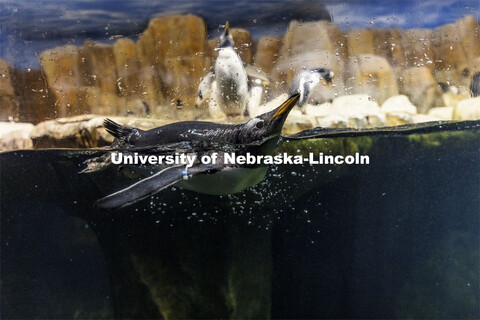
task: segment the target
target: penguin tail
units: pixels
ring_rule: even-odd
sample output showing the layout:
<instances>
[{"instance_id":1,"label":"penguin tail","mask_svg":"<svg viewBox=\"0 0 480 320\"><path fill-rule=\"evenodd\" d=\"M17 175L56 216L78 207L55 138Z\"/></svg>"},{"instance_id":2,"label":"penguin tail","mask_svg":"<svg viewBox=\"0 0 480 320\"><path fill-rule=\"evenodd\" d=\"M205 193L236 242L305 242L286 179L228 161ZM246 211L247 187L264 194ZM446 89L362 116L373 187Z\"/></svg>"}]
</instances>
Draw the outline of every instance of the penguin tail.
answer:
<instances>
[{"instance_id":1,"label":"penguin tail","mask_svg":"<svg viewBox=\"0 0 480 320\"><path fill-rule=\"evenodd\" d=\"M123 126L117 123L112 120L107 118L104 121L105 130L113 136L119 139L126 139L131 134L134 129L134 128Z\"/></svg>"}]
</instances>

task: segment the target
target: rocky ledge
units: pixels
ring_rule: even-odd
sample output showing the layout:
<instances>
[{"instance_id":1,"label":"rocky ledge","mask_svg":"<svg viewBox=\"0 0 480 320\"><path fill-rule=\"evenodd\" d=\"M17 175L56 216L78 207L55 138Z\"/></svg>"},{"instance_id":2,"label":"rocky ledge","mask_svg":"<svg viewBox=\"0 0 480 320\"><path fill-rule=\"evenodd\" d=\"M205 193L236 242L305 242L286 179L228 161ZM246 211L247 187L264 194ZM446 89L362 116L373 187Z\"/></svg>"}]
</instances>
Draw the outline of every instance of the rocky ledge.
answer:
<instances>
[{"instance_id":1,"label":"rocky ledge","mask_svg":"<svg viewBox=\"0 0 480 320\"><path fill-rule=\"evenodd\" d=\"M292 134L315 127L338 128L353 128L358 129L391 126L442 120L467 120L480 119L480 97L467 99L460 102L454 107L440 107L431 109L428 114L418 114L415 106L409 101L408 97L401 95L390 97L380 106L367 95L352 95L336 98L333 103L325 103L321 105L307 105L304 114L299 110L293 110L287 119L283 130L283 134ZM61 118L41 122L35 125L31 123L5 122L0 122L0 151L7 151L19 149L63 148L91 148L104 146L109 144L113 141L113 137L107 133L103 127L104 115L81 115L68 118ZM161 119L133 117L124 117L112 116L113 120L122 124L145 129L149 129L181 120L181 115L167 120ZM237 123L246 119L232 118L221 121L225 123ZM207 118L202 120L211 120Z\"/></svg>"}]
</instances>

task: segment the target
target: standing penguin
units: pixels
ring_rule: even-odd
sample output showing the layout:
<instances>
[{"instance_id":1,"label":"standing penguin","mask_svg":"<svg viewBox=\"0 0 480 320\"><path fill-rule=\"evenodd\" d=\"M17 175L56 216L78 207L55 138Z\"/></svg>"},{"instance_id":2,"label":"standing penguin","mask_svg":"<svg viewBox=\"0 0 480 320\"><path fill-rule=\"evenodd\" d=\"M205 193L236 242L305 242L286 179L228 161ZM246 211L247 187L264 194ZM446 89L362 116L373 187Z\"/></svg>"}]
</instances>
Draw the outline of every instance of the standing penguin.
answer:
<instances>
[{"instance_id":1,"label":"standing penguin","mask_svg":"<svg viewBox=\"0 0 480 320\"><path fill-rule=\"evenodd\" d=\"M196 102L197 107L201 105L205 102L208 104L209 111L212 118L222 118L226 116L236 116L244 114L248 102L249 96L248 79L244 64L234 48L234 43L232 35L230 33L229 24L227 20L224 30L219 39L218 56L215 62L214 69L204 77L199 86Z\"/></svg>"},{"instance_id":2,"label":"standing penguin","mask_svg":"<svg viewBox=\"0 0 480 320\"><path fill-rule=\"evenodd\" d=\"M307 68L298 73L293 80L288 93L282 94L263 105L258 105L253 108L249 108L249 112L250 116L255 116L273 109L282 101L284 101L289 95L300 94L300 97L297 106L301 108L302 112L305 113L304 107L308 99L310 92L317 86L321 79L325 80L328 83L332 83L334 72L327 68Z\"/></svg>"},{"instance_id":3,"label":"standing penguin","mask_svg":"<svg viewBox=\"0 0 480 320\"><path fill-rule=\"evenodd\" d=\"M228 115L241 115L245 110L248 100L248 85L247 74L245 70L244 65L241 59L235 51L233 47L234 43L232 35L230 34L228 20L225 26L224 31L220 37L220 41L218 51L218 56L215 63L216 91L216 102L220 105L222 110Z\"/></svg>"},{"instance_id":4,"label":"standing penguin","mask_svg":"<svg viewBox=\"0 0 480 320\"><path fill-rule=\"evenodd\" d=\"M226 116L221 107L218 103L216 98L217 90L217 83L215 77L215 71L213 70L204 76L199 85L195 102L196 108L208 108L212 118L215 119L225 118ZM251 112L257 109L261 102L264 89L269 85L270 81L267 75L260 69L248 64L244 64L244 67L247 74L248 84L247 107L242 114L252 116Z\"/></svg>"},{"instance_id":5,"label":"standing penguin","mask_svg":"<svg viewBox=\"0 0 480 320\"><path fill-rule=\"evenodd\" d=\"M303 106L306 104L309 95L311 91L317 86L321 79L324 79L327 83L331 83L333 79L334 72L329 69L325 68L308 68L301 71L297 74L292 83L289 91L289 95L292 95L296 93L300 94L298 105L302 108L302 112L304 112Z\"/></svg>"}]
</instances>

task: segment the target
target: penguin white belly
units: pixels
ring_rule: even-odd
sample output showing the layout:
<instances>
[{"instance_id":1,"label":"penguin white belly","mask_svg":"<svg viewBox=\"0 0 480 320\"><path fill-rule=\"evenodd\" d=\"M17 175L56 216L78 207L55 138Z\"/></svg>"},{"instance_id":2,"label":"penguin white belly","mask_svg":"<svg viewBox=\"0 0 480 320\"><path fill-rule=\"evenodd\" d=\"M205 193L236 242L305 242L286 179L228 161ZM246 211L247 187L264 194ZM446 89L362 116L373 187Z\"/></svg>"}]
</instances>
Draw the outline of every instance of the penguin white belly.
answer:
<instances>
[{"instance_id":1,"label":"penguin white belly","mask_svg":"<svg viewBox=\"0 0 480 320\"><path fill-rule=\"evenodd\" d=\"M216 98L223 111L227 114L241 114L245 110L248 98L248 84L247 75L241 60L234 50L230 47L220 49L218 57L215 64L216 88Z\"/></svg>"},{"instance_id":2,"label":"penguin white belly","mask_svg":"<svg viewBox=\"0 0 480 320\"><path fill-rule=\"evenodd\" d=\"M268 166L261 166L254 168L237 167L233 168L226 168L218 172L211 174L201 174L195 175L188 180L183 180L176 183L175 185L185 189L204 194L215 195L227 195L239 192L250 187L254 186L263 180L267 172Z\"/></svg>"}]
</instances>

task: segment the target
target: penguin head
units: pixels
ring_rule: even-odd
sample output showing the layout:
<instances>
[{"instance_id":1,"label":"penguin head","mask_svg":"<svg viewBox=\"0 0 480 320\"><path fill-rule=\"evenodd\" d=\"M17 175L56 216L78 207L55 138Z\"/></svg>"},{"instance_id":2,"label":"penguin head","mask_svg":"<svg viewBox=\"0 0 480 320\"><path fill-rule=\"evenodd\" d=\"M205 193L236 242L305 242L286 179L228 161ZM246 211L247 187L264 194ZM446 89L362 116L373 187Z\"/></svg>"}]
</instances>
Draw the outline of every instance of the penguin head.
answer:
<instances>
[{"instance_id":1,"label":"penguin head","mask_svg":"<svg viewBox=\"0 0 480 320\"><path fill-rule=\"evenodd\" d=\"M227 21L225 25L225 27L223 33L220 35L219 48L232 47L233 47L234 43L232 35L230 33L229 26L229 22Z\"/></svg>"},{"instance_id":2,"label":"penguin head","mask_svg":"<svg viewBox=\"0 0 480 320\"><path fill-rule=\"evenodd\" d=\"M299 106L303 106L306 102L309 94L314 87L319 83L322 78L328 83L332 83L334 72L329 69L325 68L309 68L299 72L292 83L290 90L290 94L300 93L300 97Z\"/></svg>"},{"instance_id":3,"label":"penguin head","mask_svg":"<svg viewBox=\"0 0 480 320\"><path fill-rule=\"evenodd\" d=\"M286 119L289 113L299 100L300 94L297 93L293 95L278 107L271 111L255 117L243 124L243 135L246 137L245 142L250 142L262 140L269 137L280 134Z\"/></svg>"}]
</instances>

